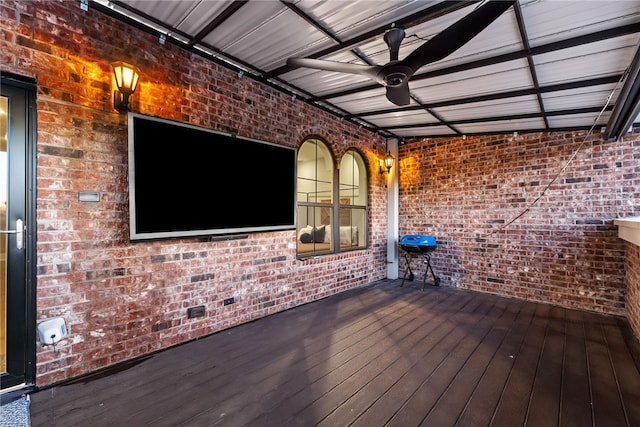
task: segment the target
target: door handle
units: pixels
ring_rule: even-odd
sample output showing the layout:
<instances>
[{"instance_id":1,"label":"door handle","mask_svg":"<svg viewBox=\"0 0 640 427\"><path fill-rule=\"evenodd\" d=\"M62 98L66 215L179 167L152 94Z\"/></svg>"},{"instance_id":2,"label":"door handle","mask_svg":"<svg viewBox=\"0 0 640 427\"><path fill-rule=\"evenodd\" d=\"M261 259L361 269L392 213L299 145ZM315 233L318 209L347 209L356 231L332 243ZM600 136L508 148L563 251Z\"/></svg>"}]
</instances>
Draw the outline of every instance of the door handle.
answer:
<instances>
[{"instance_id":1,"label":"door handle","mask_svg":"<svg viewBox=\"0 0 640 427\"><path fill-rule=\"evenodd\" d=\"M24 245L24 227L22 219L16 219L16 230L0 230L0 234L16 234L16 248L19 250L23 249Z\"/></svg>"}]
</instances>

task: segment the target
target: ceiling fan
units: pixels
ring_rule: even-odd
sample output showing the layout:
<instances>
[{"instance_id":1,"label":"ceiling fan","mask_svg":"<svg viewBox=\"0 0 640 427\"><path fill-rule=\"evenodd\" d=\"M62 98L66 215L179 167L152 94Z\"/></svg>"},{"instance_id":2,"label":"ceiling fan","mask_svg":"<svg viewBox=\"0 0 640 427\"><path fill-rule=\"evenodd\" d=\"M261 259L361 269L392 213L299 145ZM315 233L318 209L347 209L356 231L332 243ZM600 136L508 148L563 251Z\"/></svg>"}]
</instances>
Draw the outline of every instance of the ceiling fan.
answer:
<instances>
[{"instance_id":1,"label":"ceiling fan","mask_svg":"<svg viewBox=\"0 0 640 427\"><path fill-rule=\"evenodd\" d=\"M446 57L461 47L482 31L510 7L516 1L489 1L474 10L417 48L402 60L398 60L398 54L401 43L405 36L404 30L399 27L393 27L384 34L384 40L390 49L390 62L384 65L364 65L308 58L291 58L287 60L288 65L330 71L363 75L386 87L386 96L388 100L399 106L410 104L409 80L417 70L423 66Z\"/></svg>"}]
</instances>

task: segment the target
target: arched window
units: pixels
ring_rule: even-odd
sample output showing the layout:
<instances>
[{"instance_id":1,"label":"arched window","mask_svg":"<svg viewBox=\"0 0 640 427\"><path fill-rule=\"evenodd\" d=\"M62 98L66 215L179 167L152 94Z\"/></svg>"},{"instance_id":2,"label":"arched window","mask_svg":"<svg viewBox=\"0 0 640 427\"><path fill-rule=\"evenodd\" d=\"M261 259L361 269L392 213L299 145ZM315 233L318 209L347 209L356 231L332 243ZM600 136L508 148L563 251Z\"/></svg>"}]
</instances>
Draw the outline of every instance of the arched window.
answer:
<instances>
[{"instance_id":1,"label":"arched window","mask_svg":"<svg viewBox=\"0 0 640 427\"><path fill-rule=\"evenodd\" d=\"M303 142L298 152L297 167L297 200L298 204L297 219L297 254L304 256L334 251L331 233L327 234L327 226L331 226L333 207L333 188L334 164L332 155L324 142L316 138L309 138Z\"/></svg>"},{"instance_id":2,"label":"arched window","mask_svg":"<svg viewBox=\"0 0 640 427\"><path fill-rule=\"evenodd\" d=\"M297 252L300 257L304 257L366 247L367 180L365 167L361 155L354 150L349 150L343 157L340 163L340 173L337 177L333 156L325 143L317 138L309 138L303 142L298 152L297 171Z\"/></svg>"},{"instance_id":3,"label":"arched window","mask_svg":"<svg viewBox=\"0 0 640 427\"><path fill-rule=\"evenodd\" d=\"M364 162L360 154L356 151L352 149L345 153L341 160L339 178L339 217L340 245L341 249L356 248L360 248L365 247L366 238L367 196L367 176Z\"/></svg>"}]
</instances>

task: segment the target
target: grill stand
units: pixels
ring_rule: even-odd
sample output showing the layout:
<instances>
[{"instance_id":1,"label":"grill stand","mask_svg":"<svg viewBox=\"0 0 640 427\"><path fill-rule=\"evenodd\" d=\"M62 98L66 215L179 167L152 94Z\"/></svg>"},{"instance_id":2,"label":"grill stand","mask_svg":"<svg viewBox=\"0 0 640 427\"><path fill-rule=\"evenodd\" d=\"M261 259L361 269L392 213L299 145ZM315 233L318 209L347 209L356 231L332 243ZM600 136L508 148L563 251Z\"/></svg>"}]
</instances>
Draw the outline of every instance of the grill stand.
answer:
<instances>
[{"instance_id":1,"label":"grill stand","mask_svg":"<svg viewBox=\"0 0 640 427\"><path fill-rule=\"evenodd\" d=\"M427 266L423 280L422 289L423 292L426 284L426 279L429 272L430 272L434 280L433 286L439 286L440 282L440 278L437 277L434 272L430 262L430 252L417 253L405 251L404 256L407 266L404 273L402 281L400 286L403 287L405 280L413 281L414 275L411 269L411 260L421 255L424 257L425 261L424 261Z\"/></svg>"}]
</instances>

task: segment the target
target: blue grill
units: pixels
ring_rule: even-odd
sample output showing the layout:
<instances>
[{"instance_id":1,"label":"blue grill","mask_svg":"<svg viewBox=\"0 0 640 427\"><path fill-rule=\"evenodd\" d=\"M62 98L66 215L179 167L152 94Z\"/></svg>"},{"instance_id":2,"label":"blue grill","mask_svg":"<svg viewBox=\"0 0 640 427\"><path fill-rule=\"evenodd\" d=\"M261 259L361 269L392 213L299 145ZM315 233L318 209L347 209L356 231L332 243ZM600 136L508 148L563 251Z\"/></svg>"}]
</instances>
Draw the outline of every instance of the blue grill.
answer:
<instances>
[{"instance_id":1,"label":"blue grill","mask_svg":"<svg viewBox=\"0 0 640 427\"><path fill-rule=\"evenodd\" d=\"M418 253L430 252L437 248L437 244L436 240L433 236L425 235L406 235L401 237L400 241L400 245L403 250L407 252Z\"/></svg>"},{"instance_id":2,"label":"blue grill","mask_svg":"<svg viewBox=\"0 0 640 427\"><path fill-rule=\"evenodd\" d=\"M433 278L433 286L439 286L441 280L435 275L430 262L430 253L437 248L437 241L433 236L425 235L412 235L403 235L399 242L401 248L404 252L404 257L407 265L403 276L402 282L400 286L404 285L405 280L413 281L414 275L411 269L411 261L417 257L423 257L426 265L427 265L422 286L422 290L424 290L428 273L430 272Z\"/></svg>"}]
</instances>

